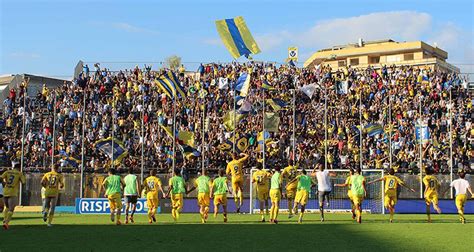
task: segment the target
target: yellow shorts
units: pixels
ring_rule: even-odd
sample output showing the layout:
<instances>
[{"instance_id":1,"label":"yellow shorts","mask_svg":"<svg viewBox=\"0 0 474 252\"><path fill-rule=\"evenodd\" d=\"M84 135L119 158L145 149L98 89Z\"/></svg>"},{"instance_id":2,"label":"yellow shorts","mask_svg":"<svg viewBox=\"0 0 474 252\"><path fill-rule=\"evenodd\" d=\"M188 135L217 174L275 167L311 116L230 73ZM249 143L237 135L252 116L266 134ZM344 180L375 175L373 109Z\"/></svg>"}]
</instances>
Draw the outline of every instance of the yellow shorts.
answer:
<instances>
[{"instance_id":1,"label":"yellow shorts","mask_svg":"<svg viewBox=\"0 0 474 252\"><path fill-rule=\"evenodd\" d=\"M348 190L347 195L350 201L353 202L353 196L351 190Z\"/></svg>"},{"instance_id":2,"label":"yellow shorts","mask_svg":"<svg viewBox=\"0 0 474 252\"><path fill-rule=\"evenodd\" d=\"M218 195L214 195L214 205L216 206L220 204L223 205L227 205L227 196L224 194L220 194Z\"/></svg>"},{"instance_id":3,"label":"yellow shorts","mask_svg":"<svg viewBox=\"0 0 474 252\"><path fill-rule=\"evenodd\" d=\"M232 178L231 182L232 186L233 193L237 194L238 190L244 189L243 188L243 178L239 177L237 178Z\"/></svg>"},{"instance_id":4,"label":"yellow shorts","mask_svg":"<svg viewBox=\"0 0 474 252\"><path fill-rule=\"evenodd\" d=\"M286 187L286 197L289 199L295 199L297 189L296 187L292 188L294 187Z\"/></svg>"},{"instance_id":5,"label":"yellow shorts","mask_svg":"<svg viewBox=\"0 0 474 252\"><path fill-rule=\"evenodd\" d=\"M309 195L309 193L305 190L301 190L296 192L295 201L301 205L306 205L308 201Z\"/></svg>"},{"instance_id":6,"label":"yellow shorts","mask_svg":"<svg viewBox=\"0 0 474 252\"><path fill-rule=\"evenodd\" d=\"M278 203L281 199L281 194L279 189L271 189L270 192L270 198L272 203Z\"/></svg>"},{"instance_id":7,"label":"yellow shorts","mask_svg":"<svg viewBox=\"0 0 474 252\"><path fill-rule=\"evenodd\" d=\"M429 195L425 195L425 201L427 205L432 204L433 204L437 205L438 203L438 195L437 193L433 193Z\"/></svg>"},{"instance_id":8,"label":"yellow shorts","mask_svg":"<svg viewBox=\"0 0 474 252\"><path fill-rule=\"evenodd\" d=\"M147 198L147 202L146 202L149 209L153 208L157 208L159 204L159 200L158 195L149 194L147 194L146 200Z\"/></svg>"},{"instance_id":9,"label":"yellow shorts","mask_svg":"<svg viewBox=\"0 0 474 252\"><path fill-rule=\"evenodd\" d=\"M354 205L358 205L361 206L364 199L364 197L362 194L361 196L357 195L352 195L352 198Z\"/></svg>"},{"instance_id":10,"label":"yellow shorts","mask_svg":"<svg viewBox=\"0 0 474 252\"><path fill-rule=\"evenodd\" d=\"M386 194L384 198L384 204L385 208L388 208L389 206L393 206L392 207L396 205L397 203L397 196L395 195Z\"/></svg>"},{"instance_id":11,"label":"yellow shorts","mask_svg":"<svg viewBox=\"0 0 474 252\"><path fill-rule=\"evenodd\" d=\"M173 208L182 208L183 206L183 194L171 194L171 204Z\"/></svg>"},{"instance_id":12,"label":"yellow shorts","mask_svg":"<svg viewBox=\"0 0 474 252\"><path fill-rule=\"evenodd\" d=\"M463 209L465 204L467 200L467 195L465 194L460 194L456 196L455 201L456 206L458 210L459 210Z\"/></svg>"},{"instance_id":13,"label":"yellow shorts","mask_svg":"<svg viewBox=\"0 0 474 252\"><path fill-rule=\"evenodd\" d=\"M267 190L258 190L257 188L257 199L260 201L264 201L268 200L269 196L269 192L268 188Z\"/></svg>"},{"instance_id":14,"label":"yellow shorts","mask_svg":"<svg viewBox=\"0 0 474 252\"><path fill-rule=\"evenodd\" d=\"M201 206L209 207L210 203L210 197L209 193L205 193L201 192L202 193L198 193L197 202L198 200L198 205Z\"/></svg>"},{"instance_id":15,"label":"yellow shorts","mask_svg":"<svg viewBox=\"0 0 474 252\"><path fill-rule=\"evenodd\" d=\"M113 193L115 194L108 195L109 205L111 211L115 210L116 209L121 209L122 207L122 201L121 194L119 193Z\"/></svg>"}]
</instances>

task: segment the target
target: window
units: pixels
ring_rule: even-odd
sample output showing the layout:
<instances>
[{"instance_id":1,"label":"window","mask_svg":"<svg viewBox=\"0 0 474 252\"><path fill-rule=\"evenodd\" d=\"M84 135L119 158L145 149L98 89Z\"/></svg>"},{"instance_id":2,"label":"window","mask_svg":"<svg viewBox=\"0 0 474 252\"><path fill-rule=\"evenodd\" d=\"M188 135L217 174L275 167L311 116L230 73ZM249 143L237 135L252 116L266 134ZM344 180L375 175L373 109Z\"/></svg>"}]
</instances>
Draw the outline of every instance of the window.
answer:
<instances>
[{"instance_id":1,"label":"window","mask_svg":"<svg viewBox=\"0 0 474 252\"><path fill-rule=\"evenodd\" d=\"M408 53L410 54L404 54L404 60L406 61L410 60L414 60L414 54L412 53Z\"/></svg>"},{"instance_id":2,"label":"window","mask_svg":"<svg viewBox=\"0 0 474 252\"><path fill-rule=\"evenodd\" d=\"M339 61L338 62L338 67L342 67L346 66L346 61L345 60L341 60Z\"/></svg>"},{"instance_id":3,"label":"window","mask_svg":"<svg viewBox=\"0 0 474 252\"><path fill-rule=\"evenodd\" d=\"M372 56L374 57L369 57L369 63L372 64L378 64L380 61L380 56Z\"/></svg>"},{"instance_id":4,"label":"window","mask_svg":"<svg viewBox=\"0 0 474 252\"><path fill-rule=\"evenodd\" d=\"M386 61L390 63L391 62L397 62L401 61L401 56L399 55L387 55L386 60Z\"/></svg>"},{"instance_id":5,"label":"window","mask_svg":"<svg viewBox=\"0 0 474 252\"><path fill-rule=\"evenodd\" d=\"M354 58L350 59L350 65L354 66L359 65L359 58Z\"/></svg>"}]
</instances>

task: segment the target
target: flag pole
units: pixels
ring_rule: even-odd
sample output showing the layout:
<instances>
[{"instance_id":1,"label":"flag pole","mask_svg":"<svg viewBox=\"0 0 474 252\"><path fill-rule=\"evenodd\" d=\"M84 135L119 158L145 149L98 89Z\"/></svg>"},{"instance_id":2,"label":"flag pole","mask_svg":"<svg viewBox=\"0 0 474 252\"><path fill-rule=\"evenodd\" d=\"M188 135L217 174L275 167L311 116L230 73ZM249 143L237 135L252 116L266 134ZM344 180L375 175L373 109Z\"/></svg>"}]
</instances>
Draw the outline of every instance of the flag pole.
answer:
<instances>
[{"instance_id":1,"label":"flag pole","mask_svg":"<svg viewBox=\"0 0 474 252\"><path fill-rule=\"evenodd\" d=\"M112 97L112 101L111 120L112 121L111 126L112 131L111 134L112 138L111 139L111 168L114 169L114 117L115 101L115 97Z\"/></svg>"},{"instance_id":2,"label":"flag pole","mask_svg":"<svg viewBox=\"0 0 474 252\"><path fill-rule=\"evenodd\" d=\"M453 107L452 100L452 86L450 86L449 91L449 96L450 100L449 105L450 103L449 110L449 115L450 117L449 121L450 123L449 127L450 147L450 163L449 161L450 169L450 182L454 181L453 180L453 151L452 132L452 122L453 124L452 117L452 111ZM453 197L453 188L451 187L450 192L450 196L452 200Z\"/></svg>"},{"instance_id":3,"label":"flag pole","mask_svg":"<svg viewBox=\"0 0 474 252\"><path fill-rule=\"evenodd\" d=\"M362 92L363 84L364 83L360 82L360 88L359 107L359 116L360 124L359 141L360 141L359 145L360 149L359 148L360 162L360 168L362 171L363 167L363 156L362 151L363 147L362 143L363 139L362 135L363 135L362 115Z\"/></svg>"},{"instance_id":4,"label":"flag pole","mask_svg":"<svg viewBox=\"0 0 474 252\"><path fill-rule=\"evenodd\" d=\"M143 89L142 100L142 104L141 123L141 168L140 175L141 183L143 183L144 175L144 144L145 140L144 135L144 113L145 109L144 100L145 92Z\"/></svg>"},{"instance_id":5,"label":"flag pole","mask_svg":"<svg viewBox=\"0 0 474 252\"><path fill-rule=\"evenodd\" d=\"M420 184L420 198L424 197L423 196L423 178L422 159L423 159L422 155L422 141L423 137L421 133L422 133L421 129L422 125L422 104L421 93L419 96L419 125L420 129L419 140L419 152L420 156L419 163L419 168L420 176L419 174ZM416 127L415 125L415 129L416 131Z\"/></svg>"},{"instance_id":6,"label":"flag pole","mask_svg":"<svg viewBox=\"0 0 474 252\"><path fill-rule=\"evenodd\" d=\"M265 97L265 89L263 89L263 128L262 132L263 134L263 141L262 158L262 164L264 170L265 168L265 157L266 143L265 126L265 104L266 106Z\"/></svg>"},{"instance_id":7,"label":"flag pole","mask_svg":"<svg viewBox=\"0 0 474 252\"><path fill-rule=\"evenodd\" d=\"M392 115L391 108L391 99L390 86L388 89L388 95L389 109L389 113L388 118L389 122L389 167L392 168L392 133L393 131L391 113Z\"/></svg>"},{"instance_id":8,"label":"flag pole","mask_svg":"<svg viewBox=\"0 0 474 252\"><path fill-rule=\"evenodd\" d=\"M204 157L205 151L205 124L206 116L205 109L206 111L205 100L203 96L202 101L202 139L201 149L202 165L202 174L204 174L205 164L205 155Z\"/></svg>"},{"instance_id":9,"label":"flag pole","mask_svg":"<svg viewBox=\"0 0 474 252\"><path fill-rule=\"evenodd\" d=\"M293 140L292 144L293 160L293 164L291 165L295 166L296 162L296 138L295 140L296 122L296 86L294 86L293 93L293 122L292 140Z\"/></svg>"},{"instance_id":10,"label":"flag pole","mask_svg":"<svg viewBox=\"0 0 474 252\"><path fill-rule=\"evenodd\" d=\"M53 124L52 141L52 145L51 162L51 166L54 166L54 161L55 143L55 137L56 119L56 108L55 110L56 104L56 91L54 91L53 104Z\"/></svg>"},{"instance_id":11,"label":"flag pole","mask_svg":"<svg viewBox=\"0 0 474 252\"><path fill-rule=\"evenodd\" d=\"M80 189L81 187L80 194L80 198L83 198L84 184L84 170L85 166L84 161L85 161L84 150L85 123L86 105L86 87L84 87L83 92L83 105L82 124L82 136L81 141L82 139L81 156L81 172Z\"/></svg>"},{"instance_id":12,"label":"flag pole","mask_svg":"<svg viewBox=\"0 0 474 252\"><path fill-rule=\"evenodd\" d=\"M235 144L236 136L235 138L236 124L236 84L234 84L233 101L233 142L233 153L235 153Z\"/></svg>"},{"instance_id":13,"label":"flag pole","mask_svg":"<svg viewBox=\"0 0 474 252\"><path fill-rule=\"evenodd\" d=\"M328 137L327 133L328 129L327 124L327 108L328 110L327 101L327 86L325 81L323 81L324 87L324 129L325 133L324 146L325 150L324 157L325 163L324 161L324 166L325 170L327 169L328 153L327 147L328 143Z\"/></svg>"},{"instance_id":14,"label":"flag pole","mask_svg":"<svg viewBox=\"0 0 474 252\"><path fill-rule=\"evenodd\" d=\"M20 170L22 173L24 169L24 155L25 135L25 123L26 105L27 85L26 81L25 83L23 93L23 112L22 119L23 123L22 128L22 133L21 152L21 158L20 163L21 161ZM21 184L20 189L19 205L22 205L22 186Z\"/></svg>"},{"instance_id":15,"label":"flag pole","mask_svg":"<svg viewBox=\"0 0 474 252\"><path fill-rule=\"evenodd\" d=\"M176 100L174 95L173 97L173 150L172 167L173 171L174 171L176 163L175 161L176 157Z\"/></svg>"}]
</instances>

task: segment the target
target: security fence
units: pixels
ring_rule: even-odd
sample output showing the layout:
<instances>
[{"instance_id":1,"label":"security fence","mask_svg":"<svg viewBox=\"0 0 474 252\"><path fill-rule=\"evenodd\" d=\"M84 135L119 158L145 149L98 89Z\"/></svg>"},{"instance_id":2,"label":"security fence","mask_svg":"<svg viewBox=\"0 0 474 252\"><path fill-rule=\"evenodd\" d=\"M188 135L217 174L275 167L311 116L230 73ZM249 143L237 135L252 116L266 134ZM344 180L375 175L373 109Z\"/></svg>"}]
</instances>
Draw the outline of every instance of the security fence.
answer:
<instances>
[{"instance_id":1,"label":"security fence","mask_svg":"<svg viewBox=\"0 0 474 252\"><path fill-rule=\"evenodd\" d=\"M23 186L22 195L22 204L26 206L31 205L41 205L41 179L43 174L26 174L26 182ZM74 206L76 198L80 197L81 186L81 181L80 174L64 174L65 186L61 191L59 199L59 205L68 206ZM84 178L84 186L83 190L85 198L97 198L104 197L104 191L101 185L107 175L105 174L86 174ZM404 199L420 199L420 179L418 175L402 174L397 174L407 185L416 190L413 192L401 187L399 193L399 198ZM442 175L436 175L441 184L439 191L439 195L440 199L451 199L449 184L451 180L449 175ZM246 173L244 183L244 198L250 198L250 175ZM165 193L168 188L168 180L171 175L161 174L158 176L162 182ZM187 187L191 188L196 175L190 175L187 181ZM185 197L193 198L197 197L196 189ZM474 184L474 176L469 175L465 178L468 179L471 185Z\"/></svg>"}]
</instances>

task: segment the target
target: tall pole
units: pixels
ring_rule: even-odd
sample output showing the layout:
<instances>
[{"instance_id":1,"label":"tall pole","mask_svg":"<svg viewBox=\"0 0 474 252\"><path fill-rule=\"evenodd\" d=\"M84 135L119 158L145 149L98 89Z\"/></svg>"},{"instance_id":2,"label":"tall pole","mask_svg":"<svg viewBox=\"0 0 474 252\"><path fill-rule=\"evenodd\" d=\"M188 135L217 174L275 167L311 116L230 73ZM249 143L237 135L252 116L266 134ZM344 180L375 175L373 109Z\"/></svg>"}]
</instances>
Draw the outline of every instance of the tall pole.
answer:
<instances>
[{"instance_id":1,"label":"tall pole","mask_svg":"<svg viewBox=\"0 0 474 252\"><path fill-rule=\"evenodd\" d=\"M145 106L144 101L145 91L143 91L142 98L142 104L141 123L141 162L140 177L141 183L143 183L144 175L144 144L145 140L144 129L144 116Z\"/></svg>"},{"instance_id":2,"label":"tall pole","mask_svg":"<svg viewBox=\"0 0 474 252\"><path fill-rule=\"evenodd\" d=\"M55 144L55 137L56 119L56 108L55 110L56 104L56 93L54 90L53 105L53 124L52 141L52 145L51 162L51 166L54 166L54 162Z\"/></svg>"},{"instance_id":3,"label":"tall pole","mask_svg":"<svg viewBox=\"0 0 474 252\"><path fill-rule=\"evenodd\" d=\"M392 168L392 132L393 132L391 114L391 97L390 88L388 92L389 93L388 98L389 105L388 112L389 130L389 167Z\"/></svg>"},{"instance_id":4,"label":"tall pole","mask_svg":"<svg viewBox=\"0 0 474 252\"><path fill-rule=\"evenodd\" d=\"M115 97L112 97L112 101L111 120L112 121L111 126L112 131L111 134L112 138L111 139L111 167L113 170L114 166L114 129L114 119L115 101Z\"/></svg>"},{"instance_id":5,"label":"tall pole","mask_svg":"<svg viewBox=\"0 0 474 252\"><path fill-rule=\"evenodd\" d=\"M450 154L450 163L449 161L450 169L450 182L454 181L453 180L453 150L452 131L452 126L453 122L452 117L452 111L453 107L452 100L452 90L451 92L452 87L450 87L449 92L450 101L449 104L449 122L450 122L449 126ZM452 186L450 190L450 194L451 200L453 197L453 191Z\"/></svg>"},{"instance_id":6,"label":"tall pole","mask_svg":"<svg viewBox=\"0 0 474 252\"><path fill-rule=\"evenodd\" d=\"M176 150L176 98L177 97L173 96L173 149L172 154L173 152L172 167L173 172L175 168Z\"/></svg>"},{"instance_id":7,"label":"tall pole","mask_svg":"<svg viewBox=\"0 0 474 252\"><path fill-rule=\"evenodd\" d=\"M24 155L25 135L25 125L26 103L26 99L27 91L26 89L27 85L25 81L25 83L23 93L23 112L22 119L23 123L22 128L22 135L21 150L20 171L23 172L24 168ZM22 186L21 184L20 189L19 205L22 205Z\"/></svg>"},{"instance_id":8,"label":"tall pole","mask_svg":"<svg viewBox=\"0 0 474 252\"><path fill-rule=\"evenodd\" d=\"M362 117L362 88L363 83L361 81L360 84L360 88L359 107L359 116L360 124L359 141L360 141L359 146L360 164L360 168L362 171L363 167L363 156L362 151L363 147L362 142L363 138L362 136L363 132Z\"/></svg>"},{"instance_id":9,"label":"tall pole","mask_svg":"<svg viewBox=\"0 0 474 252\"><path fill-rule=\"evenodd\" d=\"M424 197L423 196L423 174L422 161L423 157L422 142L423 137L421 134L421 127L423 127L422 108L422 103L421 94L419 97L419 123L420 131L419 138L420 136L419 143L419 153L420 157L419 162L420 175L419 180L420 178L420 198ZM416 131L416 127L415 125L415 129Z\"/></svg>"},{"instance_id":10,"label":"tall pole","mask_svg":"<svg viewBox=\"0 0 474 252\"><path fill-rule=\"evenodd\" d=\"M80 194L80 198L83 198L84 185L83 181L84 177L85 161L84 151L85 149L84 143L85 141L85 126L86 106L86 88L84 88L83 91L83 105L82 124L82 136L81 141L82 139L81 156L81 172L80 189L81 187Z\"/></svg>"},{"instance_id":11,"label":"tall pole","mask_svg":"<svg viewBox=\"0 0 474 252\"><path fill-rule=\"evenodd\" d=\"M328 137L327 130L328 132L327 119L327 112L328 108L327 103L327 86L325 81L323 81L324 87L324 130L325 134L324 145L324 160L325 160L324 164L325 170L327 169L328 153L327 147L328 143Z\"/></svg>"},{"instance_id":12,"label":"tall pole","mask_svg":"<svg viewBox=\"0 0 474 252\"><path fill-rule=\"evenodd\" d=\"M234 84L233 101L233 153L235 153L236 141L235 130L236 132L236 85Z\"/></svg>"},{"instance_id":13,"label":"tall pole","mask_svg":"<svg viewBox=\"0 0 474 252\"><path fill-rule=\"evenodd\" d=\"M292 124L293 122L292 139L292 144L293 160L293 164L291 165L295 166L296 162L296 134L295 136L296 130L296 86L294 86L293 93L293 119Z\"/></svg>"},{"instance_id":14,"label":"tall pole","mask_svg":"<svg viewBox=\"0 0 474 252\"><path fill-rule=\"evenodd\" d=\"M205 100L203 96L202 101L202 138L201 149L202 167L202 174L204 174L205 164L205 124L206 118L205 109L206 111Z\"/></svg>"},{"instance_id":15,"label":"tall pole","mask_svg":"<svg viewBox=\"0 0 474 252\"><path fill-rule=\"evenodd\" d=\"M265 89L263 89L263 123L262 131L263 135L263 148L262 157L263 157L262 164L264 170L265 168L265 156L266 144L265 127L265 107L266 103L265 98Z\"/></svg>"}]
</instances>

